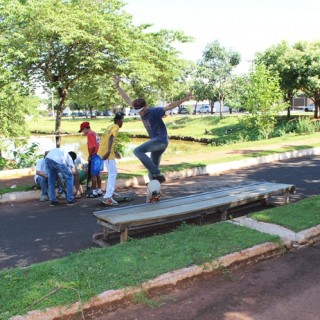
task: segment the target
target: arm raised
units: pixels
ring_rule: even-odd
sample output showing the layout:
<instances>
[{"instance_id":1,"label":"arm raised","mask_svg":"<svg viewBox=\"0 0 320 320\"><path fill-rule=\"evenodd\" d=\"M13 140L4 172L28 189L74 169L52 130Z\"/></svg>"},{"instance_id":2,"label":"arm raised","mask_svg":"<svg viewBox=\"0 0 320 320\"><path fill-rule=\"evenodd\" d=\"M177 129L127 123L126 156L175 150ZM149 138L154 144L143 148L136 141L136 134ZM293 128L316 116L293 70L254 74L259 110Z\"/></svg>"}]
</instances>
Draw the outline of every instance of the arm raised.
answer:
<instances>
[{"instance_id":1,"label":"arm raised","mask_svg":"<svg viewBox=\"0 0 320 320\"><path fill-rule=\"evenodd\" d=\"M193 98L191 91L190 93L189 93L183 98L179 100L174 101L171 103L167 105L163 108L164 110L165 111L170 110L176 107L177 106L178 106L184 102L189 100Z\"/></svg>"},{"instance_id":2,"label":"arm raised","mask_svg":"<svg viewBox=\"0 0 320 320\"><path fill-rule=\"evenodd\" d=\"M133 107L131 98L127 95L127 94L120 86L120 77L118 76L114 76L114 81L116 88L120 95L126 102L129 106Z\"/></svg>"}]
</instances>

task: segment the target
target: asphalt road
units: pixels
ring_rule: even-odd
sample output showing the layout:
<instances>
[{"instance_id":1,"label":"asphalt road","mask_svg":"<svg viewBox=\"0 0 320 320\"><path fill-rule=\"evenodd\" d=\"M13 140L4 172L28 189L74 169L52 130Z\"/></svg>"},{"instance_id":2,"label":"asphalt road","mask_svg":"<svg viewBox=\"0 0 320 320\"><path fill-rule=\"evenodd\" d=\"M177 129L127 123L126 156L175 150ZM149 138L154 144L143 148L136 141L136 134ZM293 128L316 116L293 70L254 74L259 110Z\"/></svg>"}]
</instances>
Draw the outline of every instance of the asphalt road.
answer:
<instances>
[{"instance_id":1,"label":"asphalt road","mask_svg":"<svg viewBox=\"0 0 320 320\"><path fill-rule=\"evenodd\" d=\"M62 202L58 207L49 207L49 203L41 203L37 201L31 201L20 203L0 204L0 269L29 265L35 263L65 256L72 252L77 252L95 246L92 242L92 235L102 231L92 214L96 210L104 209L100 204L100 200L83 198L79 200L76 206L68 207ZM251 180L295 184L297 188L296 192L290 199L295 202L306 197L319 194L319 172L320 156L309 156L307 157L287 160L271 164L267 164L239 170L216 176L201 176L168 182L163 185L164 198L178 197L194 193L198 193ZM138 196L134 202L121 204L126 205L143 203L145 199L145 187L134 188Z\"/></svg>"}]
</instances>

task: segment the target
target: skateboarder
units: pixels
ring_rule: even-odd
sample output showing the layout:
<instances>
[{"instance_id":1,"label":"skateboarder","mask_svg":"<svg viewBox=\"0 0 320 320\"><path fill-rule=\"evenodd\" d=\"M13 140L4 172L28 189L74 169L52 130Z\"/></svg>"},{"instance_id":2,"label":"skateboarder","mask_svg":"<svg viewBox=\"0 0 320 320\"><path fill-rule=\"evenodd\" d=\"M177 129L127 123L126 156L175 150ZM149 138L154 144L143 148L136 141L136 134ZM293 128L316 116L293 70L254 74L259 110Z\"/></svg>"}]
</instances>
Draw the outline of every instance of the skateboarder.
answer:
<instances>
[{"instance_id":1,"label":"skateboarder","mask_svg":"<svg viewBox=\"0 0 320 320\"><path fill-rule=\"evenodd\" d=\"M108 177L107 181L106 192L103 198L102 203L110 206L118 205L118 202L113 198L119 195L115 193L116 180L117 176L117 169L116 160L121 158L120 154L114 150L115 142L118 133L120 128L122 127L123 123L124 114L120 112L117 112L113 120L115 122L107 128L105 132L105 136L103 137L104 143L101 144L101 158L103 159L108 171Z\"/></svg>"},{"instance_id":2,"label":"skateboarder","mask_svg":"<svg viewBox=\"0 0 320 320\"><path fill-rule=\"evenodd\" d=\"M143 98L139 98L132 101L131 99L120 86L120 77L115 75L114 79L116 88L123 99L139 114L148 133L150 140L142 144L134 149L134 155L139 159L149 172L149 179L151 180L155 179L161 183L166 181L165 176L160 172L159 167L162 155L168 145L168 136L166 127L162 119L165 115L165 112L172 109L186 101L192 98L191 92L181 99L173 102L163 107L149 107ZM150 157L145 153L150 153Z\"/></svg>"}]
</instances>

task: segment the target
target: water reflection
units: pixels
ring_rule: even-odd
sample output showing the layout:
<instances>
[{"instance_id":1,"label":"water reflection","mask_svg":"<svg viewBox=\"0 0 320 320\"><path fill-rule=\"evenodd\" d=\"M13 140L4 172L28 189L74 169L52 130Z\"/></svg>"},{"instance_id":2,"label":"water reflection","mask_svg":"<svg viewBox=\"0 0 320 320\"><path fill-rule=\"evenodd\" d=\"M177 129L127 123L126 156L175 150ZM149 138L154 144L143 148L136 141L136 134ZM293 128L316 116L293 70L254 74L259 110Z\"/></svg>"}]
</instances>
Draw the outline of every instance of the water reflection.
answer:
<instances>
[{"instance_id":1,"label":"water reflection","mask_svg":"<svg viewBox=\"0 0 320 320\"><path fill-rule=\"evenodd\" d=\"M61 141L61 148L62 148L68 151L73 151L85 158L86 158L88 154L87 149L87 138L84 136L73 136L67 135L69 136L62 136ZM51 149L55 148L56 144L55 136L34 136L30 138L30 144L34 142L39 144L39 153L43 153L47 150L51 150Z\"/></svg>"}]
</instances>

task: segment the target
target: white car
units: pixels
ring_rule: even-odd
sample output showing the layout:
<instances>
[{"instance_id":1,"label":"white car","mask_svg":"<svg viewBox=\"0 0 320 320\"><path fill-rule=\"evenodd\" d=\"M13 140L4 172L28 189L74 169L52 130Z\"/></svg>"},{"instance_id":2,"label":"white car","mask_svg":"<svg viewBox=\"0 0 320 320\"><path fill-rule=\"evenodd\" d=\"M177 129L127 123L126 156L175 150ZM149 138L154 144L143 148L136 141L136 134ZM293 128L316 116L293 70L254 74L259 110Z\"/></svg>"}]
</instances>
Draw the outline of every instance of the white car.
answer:
<instances>
[{"instance_id":1,"label":"white car","mask_svg":"<svg viewBox=\"0 0 320 320\"><path fill-rule=\"evenodd\" d=\"M202 106L199 110L198 113L202 114L203 113L209 114L211 111L210 107L207 105Z\"/></svg>"},{"instance_id":2,"label":"white car","mask_svg":"<svg viewBox=\"0 0 320 320\"><path fill-rule=\"evenodd\" d=\"M133 108L132 108L129 113L130 116L137 116L140 114Z\"/></svg>"},{"instance_id":3,"label":"white car","mask_svg":"<svg viewBox=\"0 0 320 320\"><path fill-rule=\"evenodd\" d=\"M306 106L304 110L306 112L313 112L315 108L315 105L313 104L309 104L311 105Z\"/></svg>"}]
</instances>

